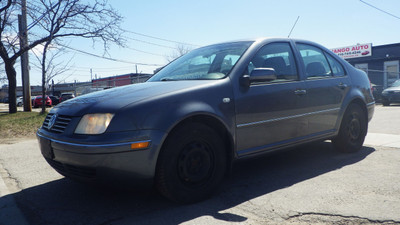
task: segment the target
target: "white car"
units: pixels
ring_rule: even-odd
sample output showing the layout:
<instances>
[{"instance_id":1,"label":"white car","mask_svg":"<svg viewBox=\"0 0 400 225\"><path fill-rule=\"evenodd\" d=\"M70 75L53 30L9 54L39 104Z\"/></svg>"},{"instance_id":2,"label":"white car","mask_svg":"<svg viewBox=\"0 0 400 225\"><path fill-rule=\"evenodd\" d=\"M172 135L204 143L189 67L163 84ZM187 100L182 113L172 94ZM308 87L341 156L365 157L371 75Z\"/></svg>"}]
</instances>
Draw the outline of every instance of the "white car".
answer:
<instances>
[{"instance_id":1,"label":"white car","mask_svg":"<svg viewBox=\"0 0 400 225\"><path fill-rule=\"evenodd\" d=\"M23 105L23 97L18 97L17 100L17 106L19 107Z\"/></svg>"}]
</instances>

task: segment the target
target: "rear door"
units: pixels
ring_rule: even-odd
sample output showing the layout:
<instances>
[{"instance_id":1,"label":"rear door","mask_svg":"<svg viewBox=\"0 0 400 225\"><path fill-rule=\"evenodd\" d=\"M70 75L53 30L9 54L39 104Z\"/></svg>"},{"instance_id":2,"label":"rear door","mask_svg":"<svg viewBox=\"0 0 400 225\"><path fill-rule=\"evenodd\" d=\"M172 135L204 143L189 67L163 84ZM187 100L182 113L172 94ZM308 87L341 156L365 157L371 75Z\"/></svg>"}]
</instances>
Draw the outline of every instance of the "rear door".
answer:
<instances>
[{"instance_id":1,"label":"rear door","mask_svg":"<svg viewBox=\"0 0 400 225\"><path fill-rule=\"evenodd\" d=\"M296 45L299 51L302 67L303 67L305 83L307 95L307 107L309 112L308 116L308 127L307 134L311 137L331 134L334 130L342 102L351 85L350 80L340 62L334 58L331 54L320 48L309 44L297 43Z\"/></svg>"}]
</instances>

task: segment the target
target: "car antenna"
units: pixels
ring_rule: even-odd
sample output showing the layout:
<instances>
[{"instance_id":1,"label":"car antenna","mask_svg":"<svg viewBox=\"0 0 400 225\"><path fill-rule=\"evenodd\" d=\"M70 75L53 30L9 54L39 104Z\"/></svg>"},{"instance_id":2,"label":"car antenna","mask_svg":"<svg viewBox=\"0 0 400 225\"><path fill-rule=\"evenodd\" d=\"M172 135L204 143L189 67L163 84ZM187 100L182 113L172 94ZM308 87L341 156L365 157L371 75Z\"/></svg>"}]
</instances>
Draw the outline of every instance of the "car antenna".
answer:
<instances>
[{"instance_id":1,"label":"car antenna","mask_svg":"<svg viewBox=\"0 0 400 225\"><path fill-rule=\"evenodd\" d=\"M289 38L298 21L300 17L301 16L298 16L294 24L289 33L288 38Z\"/></svg>"}]
</instances>

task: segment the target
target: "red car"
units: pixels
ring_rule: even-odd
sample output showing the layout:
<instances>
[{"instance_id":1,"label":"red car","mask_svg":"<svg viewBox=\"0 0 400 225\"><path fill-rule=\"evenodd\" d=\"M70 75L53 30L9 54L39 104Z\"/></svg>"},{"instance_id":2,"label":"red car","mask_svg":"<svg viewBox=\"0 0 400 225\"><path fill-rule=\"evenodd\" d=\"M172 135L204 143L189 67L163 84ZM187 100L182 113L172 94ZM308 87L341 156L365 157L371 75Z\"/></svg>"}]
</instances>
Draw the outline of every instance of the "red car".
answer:
<instances>
[{"instance_id":1,"label":"red car","mask_svg":"<svg viewBox=\"0 0 400 225\"><path fill-rule=\"evenodd\" d=\"M42 96L38 96L34 99L33 103L33 107L36 108L41 107L42 105ZM45 96L45 102L46 106L51 107L52 105L52 100L48 97L50 96Z\"/></svg>"}]
</instances>

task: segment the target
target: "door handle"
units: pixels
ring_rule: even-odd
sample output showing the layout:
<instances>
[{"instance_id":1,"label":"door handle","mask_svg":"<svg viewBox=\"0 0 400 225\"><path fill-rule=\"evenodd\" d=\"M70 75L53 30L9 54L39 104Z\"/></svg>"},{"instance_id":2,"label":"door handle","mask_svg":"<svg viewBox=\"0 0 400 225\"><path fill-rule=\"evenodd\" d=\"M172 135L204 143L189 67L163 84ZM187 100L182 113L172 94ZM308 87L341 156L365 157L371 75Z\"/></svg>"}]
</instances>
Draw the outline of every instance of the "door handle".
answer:
<instances>
[{"instance_id":1,"label":"door handle","mask_svg":"<svg viewBox=\"0 0 400 225\"><path fill-rule=\"evenodd\" d=\"M342 89L348 88L347 87L348 85L344 83L341 83L337 86Z\"/></svg>"},{"instance_id":2,"label":"door handle","mask_svg":"<svg viewBox=\"0 0 400 225\"><path fill-rule=\"evenodd\" d=\"M294 93L297 95L303 95L307 94L307 91L304 89L298 89L297 91L296 89Z\"/></svg>"}]
</instances>

